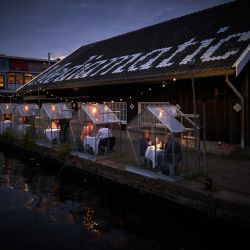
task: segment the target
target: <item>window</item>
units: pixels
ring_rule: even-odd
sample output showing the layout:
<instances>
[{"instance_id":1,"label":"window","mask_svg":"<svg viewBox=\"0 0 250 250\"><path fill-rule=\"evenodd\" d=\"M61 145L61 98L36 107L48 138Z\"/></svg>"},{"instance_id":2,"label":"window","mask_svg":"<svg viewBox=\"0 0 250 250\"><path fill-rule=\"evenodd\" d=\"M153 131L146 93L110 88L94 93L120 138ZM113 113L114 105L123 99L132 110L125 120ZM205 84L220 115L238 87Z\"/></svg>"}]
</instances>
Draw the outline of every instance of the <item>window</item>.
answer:
<instances>
[{"instance_id":1,"label":"window","mask_svg":"<svg viewBox=\"0 0 250 250\"><path fill-rule=\"evenodd\" d=\"M27 74L29 73L25 74L24 75L24 82L25 84L32 80L32 74Z\"/></svg>"},{"instance_id":2,"label":"window","mask_svg":"<svg viewBox=\"0 0 250 250\"><path fill-rule=\"evenodd\" d=\"M125 102L105 102L105 104L109 106L111 109L117 116L121 121L121 122L126 124L127 122L127 103Z\"/></svg>"},{"instance_id":3,"label":"window","mask_svg":"<svg viewBox=\"0 0 250 250\"><path fill-rule=\"evenodd\" d=\"M16 73L9 73L8 76L8 83L11 84L15 84L16 83L15 74Z\"/></svg>"},{"instance_id":4,"label":"window","mask_svg":"<svg viewBox=\"0 0 250 250\"><path fill-rule=\"evenodd\" d=\"M23 74L16 74L16 83L21 84L23 84L24 83Z\"/></svg>"},{"instance_id":5,"label":"window","mask_svg":"<svg viewBox=\"0 0 250 250\"><path fill-rule=\"evenodd\" d=\"M0 89L4 89L5 83L5 76L4 75L0 75Z\"/></svg>"}]
</instances>

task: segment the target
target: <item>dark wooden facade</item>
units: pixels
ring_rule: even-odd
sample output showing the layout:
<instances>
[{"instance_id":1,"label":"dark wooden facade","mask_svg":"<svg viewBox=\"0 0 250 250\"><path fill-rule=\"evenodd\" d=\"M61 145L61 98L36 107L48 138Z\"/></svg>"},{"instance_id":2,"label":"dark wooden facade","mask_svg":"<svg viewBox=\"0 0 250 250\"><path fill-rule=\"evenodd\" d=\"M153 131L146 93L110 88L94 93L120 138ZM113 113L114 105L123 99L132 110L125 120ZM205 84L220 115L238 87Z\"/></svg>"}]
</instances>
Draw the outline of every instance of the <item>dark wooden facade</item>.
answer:
<instances>
[{"instance_id":1,"label":"dark wooden facade","mask_svg":"<svg viewBox=\"0 0 250 250\"><path fill-rule=\"evenodd\" d=\"M249 44L250 36L250 29L249 16L245 1L236 1L178 18L123 35L81 47L63 60L31 82L18 90L18 94L25 96L25 100L37 99L38 93L41 101L65 101L80 102L127 101L128 107L128 120L132 119L137 113L138 102L157 102L161 101L179 105L184 113L193 113L192 77L194 80L197 109L197 113L200 114L200 123L202 128L206 127L206 136L208 140L228 142L238 144L242 142L242 126L244 122L244 140L249 146L249 104L248 100L249 92L249 53L244 53ZM233 107L237 104L242 104L239 98L226 81L226 76L238 92L244 99L244 118L241 111L236 111ZM244 64L240 70L235 62L240 59ZM132 102L135 109L129 108ZM204 117L206 121L203 125Z\"/></svg>"}]
</instances>

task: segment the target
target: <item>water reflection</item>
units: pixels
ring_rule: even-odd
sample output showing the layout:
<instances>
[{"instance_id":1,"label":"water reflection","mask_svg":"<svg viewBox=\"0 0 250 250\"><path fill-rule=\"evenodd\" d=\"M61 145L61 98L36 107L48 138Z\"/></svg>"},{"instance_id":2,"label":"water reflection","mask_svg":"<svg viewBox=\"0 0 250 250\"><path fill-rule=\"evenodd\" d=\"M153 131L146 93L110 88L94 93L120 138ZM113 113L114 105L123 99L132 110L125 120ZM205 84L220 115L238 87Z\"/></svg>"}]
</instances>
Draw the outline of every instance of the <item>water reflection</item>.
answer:
<instances>
[{"instance_id":1,"label":"water reflection","mask_svg":"<svg viewBox=\"0 0 250 250\"><path fill-rule=\"evenodd\" d=\"M20 243L23 249L108 249L158 249L208 249L223 248L241 242L246 230L241 228L241 238L235 239L235 231L239 232L238 228L234 230L217 222L209 222L193 215L191 211L181 209L170 204L165 204L146 198L139 197L130 191L120 189L116 186L92 178L81 173L46 162L38 162L35 158L21 159L11 156L5 152L0 154L0 235L4 236L0 242L0 247L4 246L9 249L19 249ZM226 236L221 235L222 230L226 231ZM14 239L9 242L8 237Z\"/></svg>"}]
</instances>

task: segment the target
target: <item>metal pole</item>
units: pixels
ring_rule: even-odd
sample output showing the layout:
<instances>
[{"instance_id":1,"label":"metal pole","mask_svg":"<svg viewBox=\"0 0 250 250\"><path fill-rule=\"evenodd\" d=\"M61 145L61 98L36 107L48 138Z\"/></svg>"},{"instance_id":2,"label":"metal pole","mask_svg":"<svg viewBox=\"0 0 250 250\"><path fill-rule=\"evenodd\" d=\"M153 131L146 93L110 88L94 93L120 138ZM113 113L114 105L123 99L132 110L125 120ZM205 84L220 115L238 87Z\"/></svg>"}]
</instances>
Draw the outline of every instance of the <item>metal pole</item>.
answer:
<instances>
[{"instance_id":1,"label":"metal pole","mask_svg":"<svg viewBox=\"0 0 250 250\"><path fill-rule=\"evenodd\" d=\"M196 101L195 90L194 81L194 77L192 77L192 90L193 100L193 104L194 118L195 130L197 126L196 121Z\"/></svg>"},{"instance_id":2,"label":"metal pole","mask_svg":"<svg viewBox=\"0 0 250 250\"><path fill-rule=\"evenodd\" d=\"M228 77L228 75L226 75L226 79L225 80L228 85L237 96L240 99L241 103L241 148L244 149L245 147L245 111L244 106L245 108L244 98L240 93L234 86L230 81Z\"/></svg>"},{"instance_id":3,"label":"metal pole","mask_svg":"<svg viewBox=\"0 0 250 250\"><path fill-rule=\"evenodd\" d=\"M51 58L50 60L51 53L48 53L48 67L52 66L50 65L51 63Z\"/></svg>"},{"instance_id":4,"label":"metal pole","mask_svg":"<svg viewBox=\"0 0 250 250\"><path fill-rule=\"evenodd\" d=\"M204 164L204 168L207 175L208 173L207 163L206 154L206 149L207 151L206 146L206 106L204 102L203 104L203 123L202 121L203 127L203 148Z\"/></svg>"},{"instance_id":5,"label":"metal pole","mask_svg":"<svg viewBox=\"0 0 250 250\"><path fill-rule=\"evenodd\" d=\"M195 136L194 141L195 139L195 147L197 156L195 160L196 161L195 164L195 171L197 171L197 167L199 160L200 155L199 154L199 142L197 145L197 138L199 141L198 134L196 120L196 99L195 90L194 77L192 77L192 89L193 103L194 119L194 130Z\"/></svg>"},{"instance_id":6,"label":"metal pole","mask_svg":"<svg viewBox=\"0 0 250 250\"><path fill-rule=\"evenodd\" d=\"M39 84L38 86L38 106L40 109L40 101L39 88Z\"/></svg>"}]
</instances>

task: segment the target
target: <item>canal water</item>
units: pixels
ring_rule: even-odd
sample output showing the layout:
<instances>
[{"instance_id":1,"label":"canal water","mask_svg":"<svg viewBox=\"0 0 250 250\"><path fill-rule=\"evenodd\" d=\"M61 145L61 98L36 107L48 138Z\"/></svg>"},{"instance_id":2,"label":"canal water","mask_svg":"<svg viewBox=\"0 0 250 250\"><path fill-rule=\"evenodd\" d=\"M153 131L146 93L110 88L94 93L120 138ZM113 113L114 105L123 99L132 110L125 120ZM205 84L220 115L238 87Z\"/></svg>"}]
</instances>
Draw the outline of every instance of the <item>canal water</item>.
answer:
<instances>
[{"instance_id":1,"label":"canal water","mask_svg":"<svg viewBox=\"0 0 250 250\"><path fill-rule=\"evenodd\" d=\"M247 229L217 220L213 219L206 215L195 212L193 210L181 207L149 197L143 196L131 190L122 188L118 186L80 171L59 166L52 162L47 162L27 155L10 153L14 150L0 148L0 250L23 249L46 250L51 249L90 250L111 250L115 249L128 250L138 249L149 250L176 249L180 250L195 249L240 249L247 242L249 234Z\"/></svg>"}]
</instances>

